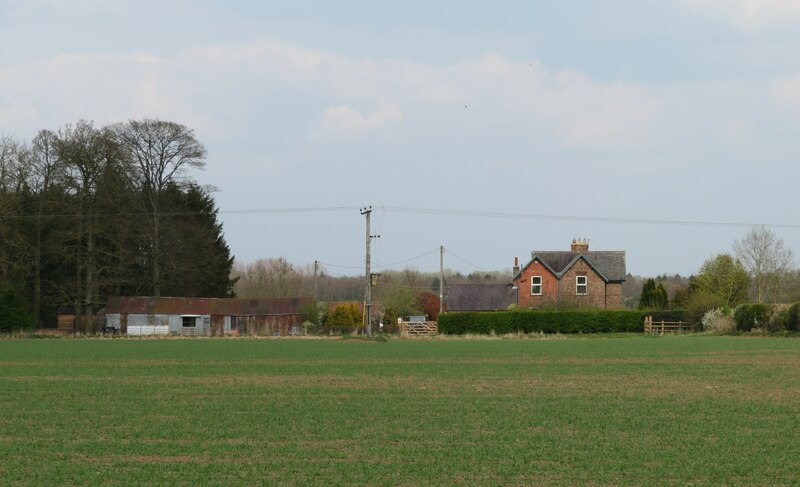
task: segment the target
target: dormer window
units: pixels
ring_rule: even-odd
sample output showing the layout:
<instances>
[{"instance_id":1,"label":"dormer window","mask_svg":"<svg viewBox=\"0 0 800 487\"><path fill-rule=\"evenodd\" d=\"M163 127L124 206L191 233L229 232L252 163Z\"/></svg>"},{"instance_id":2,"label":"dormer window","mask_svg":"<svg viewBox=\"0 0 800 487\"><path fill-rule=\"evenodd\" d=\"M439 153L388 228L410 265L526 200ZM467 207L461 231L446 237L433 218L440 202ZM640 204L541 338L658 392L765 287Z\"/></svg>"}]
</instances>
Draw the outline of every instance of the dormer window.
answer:
<instances>
[{"instance_id":1,"label":"dormer window","mask_svg":"<svg viewBox=\"0 0 800 487\"><path fill-rule=\"evenodd\" d=\"M531 276L531 295L542 295L542 276Z\"/></svg>"},{"instance_id":2,"label":"dormer window","mask_svg":"<svg viewBox=\"0 0 800 487\"><path fill-rule=\"evenodd\" d=\"M576 295L588 295L588 280L587 276L576 276Z\"/></svg>"}]
</instances>

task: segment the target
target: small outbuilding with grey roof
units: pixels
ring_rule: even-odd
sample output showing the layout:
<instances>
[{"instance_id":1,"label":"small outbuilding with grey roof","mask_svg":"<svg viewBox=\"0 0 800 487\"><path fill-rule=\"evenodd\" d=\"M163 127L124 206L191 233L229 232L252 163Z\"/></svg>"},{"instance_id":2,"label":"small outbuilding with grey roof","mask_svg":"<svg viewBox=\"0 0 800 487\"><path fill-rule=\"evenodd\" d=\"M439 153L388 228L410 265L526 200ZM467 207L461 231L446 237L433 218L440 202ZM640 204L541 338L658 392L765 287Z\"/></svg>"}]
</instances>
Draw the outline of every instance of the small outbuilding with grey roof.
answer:
<instances>
[{"instance_id":1,"label":"small outbuilding with grey roof","mask_svg":"<svg viewBox=\"0 0 800 487\"><path fill-rule=\"evenodd\" d=\"M468 283L464 284L447 284L447 311L451 312L468 311L500 311L508 309L510 305L516 304L516 294L510 283Z\"/></svg>"}]
</instances>

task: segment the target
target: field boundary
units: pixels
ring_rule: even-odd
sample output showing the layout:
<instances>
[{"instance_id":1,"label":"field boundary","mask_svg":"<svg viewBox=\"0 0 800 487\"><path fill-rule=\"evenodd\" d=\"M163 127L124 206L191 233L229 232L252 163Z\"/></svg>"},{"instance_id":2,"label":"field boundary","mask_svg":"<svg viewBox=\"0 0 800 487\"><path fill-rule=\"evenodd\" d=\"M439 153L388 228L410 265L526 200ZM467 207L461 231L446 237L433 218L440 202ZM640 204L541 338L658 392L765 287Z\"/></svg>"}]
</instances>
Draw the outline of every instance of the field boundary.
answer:
<instances>
[{"instance_id":1,"label":"field boundary","mask_svg":"<svg viewBox=\"0 0 800 487\"><path fill-rule=\"evenodd\" d=\"M666 334L687 332L691 332L693 327L690 323L682 321L654 321L652 316L646 316L644 323L644 333L653 334L659 334L661 335Z\"/></svg>"}]
</instances>

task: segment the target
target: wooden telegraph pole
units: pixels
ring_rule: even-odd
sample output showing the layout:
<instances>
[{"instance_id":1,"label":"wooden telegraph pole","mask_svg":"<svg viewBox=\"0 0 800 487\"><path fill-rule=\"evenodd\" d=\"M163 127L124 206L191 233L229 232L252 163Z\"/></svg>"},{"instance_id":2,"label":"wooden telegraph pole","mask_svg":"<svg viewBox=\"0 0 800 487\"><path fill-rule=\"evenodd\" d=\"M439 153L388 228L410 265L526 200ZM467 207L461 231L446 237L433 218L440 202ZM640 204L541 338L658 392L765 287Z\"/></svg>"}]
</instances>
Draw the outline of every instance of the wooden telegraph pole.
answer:
<instances>
[{"instance_id":1,"label":"wooden telegraph pole","mask_svg":"<svg viewBox=\"0 0 800 487\"><path fill-rule=\"evenodd\" d=\"M371 309L372 305L371 296L371 290L373 277L371 271L371 242L372 238L376 238L380 235L371 235L370 225L372 208L371 206L361 209L361 214L366 217L366 271L365 312L367 336L371 337L372 333L371 326Z\"/></svg>"},{"instance_id":2,"label":"wooden telegraph pole","mask_svg":"<svg viewBox=\"0 0 800 487\"><path fill-rule=\"evenodd\" d=\"M443 311L443 296L444 268L443 264L444 252L444 247L443 244L440 248L440 272L439 281L440 279L439 294L440 301L439 310L440 315Z\"/></svg>"}]
</instances>

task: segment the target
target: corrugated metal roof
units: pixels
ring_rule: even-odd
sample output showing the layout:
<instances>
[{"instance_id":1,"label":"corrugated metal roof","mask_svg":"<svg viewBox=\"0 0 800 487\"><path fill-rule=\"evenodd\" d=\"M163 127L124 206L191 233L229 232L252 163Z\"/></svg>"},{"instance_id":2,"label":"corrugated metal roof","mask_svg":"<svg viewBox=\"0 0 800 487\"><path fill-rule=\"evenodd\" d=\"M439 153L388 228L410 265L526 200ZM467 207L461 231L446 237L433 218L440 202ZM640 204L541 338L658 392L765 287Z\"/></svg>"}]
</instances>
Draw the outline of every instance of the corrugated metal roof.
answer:
<instances>
[{"instance_id":1,"label":"corrugated metal roof","mask_svg":"<svg viewBox=\"0 0 800 487\"><path fill-rule=\"evenodd\" d=\"M106 313L137 314L192 315L215 315L238 316L300 314L304 305L314 301L310 298L256 298L252 299L236 298L155 297L117 297L109 300L106 306Z\"/></svg>"},{"instance_id":2,"label":"corrugated metal roof","mask_svg":"<svg viewBox=\"0 0 800 487\"><path fill-rule=\"evenodd\" d=\"M286 297L282 298L224 298L218 299L214 305L212 314L232 316L273 315L300 314L303 307L313 302L313 298L301 297Z\"/></svg>"}]
</instances>

